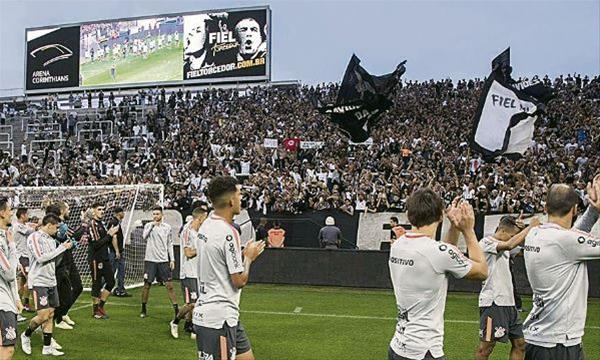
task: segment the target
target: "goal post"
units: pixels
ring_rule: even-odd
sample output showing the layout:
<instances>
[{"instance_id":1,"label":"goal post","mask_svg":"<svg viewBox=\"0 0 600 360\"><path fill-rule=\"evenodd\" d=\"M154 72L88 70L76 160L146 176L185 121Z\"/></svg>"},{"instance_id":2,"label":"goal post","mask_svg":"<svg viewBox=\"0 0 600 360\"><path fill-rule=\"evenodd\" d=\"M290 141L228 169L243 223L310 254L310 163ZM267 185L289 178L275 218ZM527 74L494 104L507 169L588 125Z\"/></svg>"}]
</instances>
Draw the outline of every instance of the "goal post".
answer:
<instances>
[{"instance_id":1,"label":"goal post","mask_svg":"<svg viewBox=\"0 0 600 360\"><path fill-rule=\"evenodd\" d=\"M44 215L44 208L51 203L64 200L69 206L69 217L64 221L72 230L80 226L86 212L94 203L99 202L105 206L105 216L103 220L105 225L114 214L114 209L120 207L124 209L125 216L121 222L124 239L125 272L125 288L143 286L144 259L146 244L142 238L143 224L149 220L151 209L156 206L162 206L164 202L164 186L160 184L140 184L136 185L118 185L55 187L0 187L0 195L10 199L14 215L19 207L27 208L30 219L42 219ZM88 262L88 237L84 235L73 252L73 258L81 276L84 289L89 290L91 286L91 274Z\"/></svg>"}]
</instances>

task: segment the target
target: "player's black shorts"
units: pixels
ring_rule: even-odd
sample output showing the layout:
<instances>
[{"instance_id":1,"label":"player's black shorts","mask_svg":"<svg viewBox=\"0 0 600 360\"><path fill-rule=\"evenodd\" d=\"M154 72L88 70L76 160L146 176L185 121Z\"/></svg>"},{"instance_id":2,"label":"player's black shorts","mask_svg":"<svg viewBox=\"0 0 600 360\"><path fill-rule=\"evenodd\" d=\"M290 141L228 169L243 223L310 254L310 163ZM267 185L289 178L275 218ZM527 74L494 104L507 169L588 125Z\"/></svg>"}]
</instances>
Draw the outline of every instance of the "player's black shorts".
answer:
<instances>
[{"instance_id":1,"label":"player's black shorts","mask_svg":"<svg viewBox=\"0 0 600 360\"><path fill-rule=\"evenodd\" d=\"M181 280L181 285L184 297L185 303L188 304L194 304L196 301L198 296L198 292L197 279L191 278L186 278Z\"/></svg>"},{"instance_id":2,"label":"player's black shorts","mask_svg":"<svg viewBox=\"0 0 600 360\"><path fill-rule=\"evenodd\" d=\"M144 261L144 281L152 285L155 279L159 282L167 282L172 280L172 272L168 262L164 262L158 263L156 262Z\"/></svg>"},{"instance_id":3,"label":"player's black shorts","mask_svg":"<svg viewBox=\"0 0 600 360\"><path fill-rule=\"evenodd\" d=\"M0 322L1 344L3 346L15 346L17 339L17 315L16 313L0 310Z\"/></svg>"},{"instance_id":4,"label":"player's black shorts","mask_svg":"<svg viewBox=\"0 0 600 360\"><path fill-rule=\"evenodd\" d=\"M52 308L56 308L60 305L58 292L57 287L41 287L33 286L33 296L36 309L37 310Z\"/></svg>"},{"instance_id":5,"label":"player's black shorts","mask_svg":"<svg viewBox=\"0 0 600 360\"><path fill-rule=\"evenodd\" d=\"M242 324L238 322L238 326L230 327L225 322L222 329L213 329L194 325L194 331L197 335L196 339L199 359L212 359L231 360L235 358L236 354L242 354L251 350L251 345L244 328Z\"/></svg>"},{"instance_id":6,"label":"player's black shorts","mask_svg":"<svg viewBox=\"0 0 600 360\"><path fill-rule=\"evenodd\" d=\"M100 297L100 294L103 288L110 292L113 288L115 284L114 273L110 261L106 260L102 261L97 260L93 260L90 262L90 266L92 278L92 282L91 295L94 297Z\"/></svg>"},{"instance_id":7,"label":"player's black shorts","mask_svg":"<svg viewBox=\"0 0 600 360\"><path fill-rule=\"evenodd\" d=\"M29 272L29 270L30 262L28 257L23 256L19 258L19 262L23 270L24 271L19 271L17 275L18 275L25 278Z\"/></svg>"},{"instance_id":8,"label":"player's black shorts","mask_svg":"<svg viewBox=\"0 0 600 360\"><path fill-rule=\"evenodd\" d=\"M584 360L584 354L582 344L566 347L560 344L552 348L548 348L526 343L525 360Z\"/></svg>"},{"instance_id":9,"label":"player's black shorts","mask_svg":"<svg viewBox=\"0 0 600 360\"><path fill-rule=\"evenodd\" d=\"M490 307L480 307L480 341L493 342L497 341L507 343L509 340L523 338L523 326L518 312L515 306L499 306L493 303Z\"/></svg>"},{"instance_id":10,"label":"player's black shorts","mask_svg":"<svg viewBox=\"0 0 600 360\"><path fill-rule=\"evenodd\" d=\"M411 360L413 359L406 358L395 353L391 347L389 347L388 350L388 360ZM445 356L439 357L433 357L429 351L425 354L425 357L421 360L446 360Z\"/></svg>"}]
</instances>

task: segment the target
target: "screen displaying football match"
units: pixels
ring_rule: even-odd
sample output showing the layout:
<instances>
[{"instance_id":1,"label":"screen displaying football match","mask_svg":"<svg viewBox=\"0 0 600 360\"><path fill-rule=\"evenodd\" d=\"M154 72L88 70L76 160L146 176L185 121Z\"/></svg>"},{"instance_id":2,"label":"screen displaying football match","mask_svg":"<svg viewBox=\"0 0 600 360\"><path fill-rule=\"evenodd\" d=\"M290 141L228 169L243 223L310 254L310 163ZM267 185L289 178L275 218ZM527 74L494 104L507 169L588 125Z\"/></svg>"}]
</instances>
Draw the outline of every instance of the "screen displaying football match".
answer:
<instances>
[{"instance_id":1,"label":"screen displaying football match","mask_svg":"<svg viewBox=\"0 0 600 360\"><path fill-rule=\"evenodd\" d=\"M215 82L254 80L266 80L270 78L269 66L270 58L270 11L268 7L226 10L179 14L140 18L103 21L74 25L35 29L27 29L26 91L59 88L96 87L117 85L124 86L148 83Z\"/></svg>"}]
</instances>

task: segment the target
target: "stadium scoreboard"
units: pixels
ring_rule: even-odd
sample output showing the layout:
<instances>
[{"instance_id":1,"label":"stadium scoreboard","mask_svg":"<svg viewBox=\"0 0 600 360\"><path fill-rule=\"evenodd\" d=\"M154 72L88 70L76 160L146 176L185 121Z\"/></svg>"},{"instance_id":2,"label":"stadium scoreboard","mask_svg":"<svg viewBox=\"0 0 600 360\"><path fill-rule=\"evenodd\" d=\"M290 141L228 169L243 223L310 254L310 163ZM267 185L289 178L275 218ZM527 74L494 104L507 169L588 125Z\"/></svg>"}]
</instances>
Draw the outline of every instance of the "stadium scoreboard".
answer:
<instances>
[{"instance_id":1,"label":"stadium scoreboard","mask_svg":"<svg viewBox=\"0 0 600 360\"><path fill-rule=\"evenodd\" d=\"M269 81L271 76L271 12L269 6L259 7L215 10L97 21L26 29L25 88L27 93L36 93L57 90L64 91L103 88L122 88L148 86L233 82Z\"/></svg>"}]
</instances>

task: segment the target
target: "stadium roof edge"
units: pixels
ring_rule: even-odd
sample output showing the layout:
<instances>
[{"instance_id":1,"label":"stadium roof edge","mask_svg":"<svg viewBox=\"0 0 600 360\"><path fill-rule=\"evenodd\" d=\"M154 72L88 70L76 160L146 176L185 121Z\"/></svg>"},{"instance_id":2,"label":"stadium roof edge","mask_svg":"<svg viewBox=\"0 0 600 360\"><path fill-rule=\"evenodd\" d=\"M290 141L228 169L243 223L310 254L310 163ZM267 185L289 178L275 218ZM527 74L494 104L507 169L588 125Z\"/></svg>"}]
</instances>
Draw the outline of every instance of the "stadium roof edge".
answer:
<instances>
[{"instance_id":1,"label":"stadium roof edge","mask_svg":"<svg viewBox=\"0 0 600 360\"><path fill-rule=\"evenodd\" d=\"M117 95L125 95L136 94L141 89L147 89L164 88L169 91L180 89L194 91L210 88L221 88L225 89L238 88L243 88L259 86L281 87L300 86L303 84L298 80L280 80L282 81L260 82L220 83L212 84L190 84L186 85L182 84L147 86L143 86L132 88L125 88L123 89L117 88L78 89L25 94L21 92L20 94L0 96L0 102L15 101L35 100L43 98L50 94L59 94L59 99L63 98L67 98L70 93L77 94L81 94L87 91L97 92L101 90L107 93L112 91Z\"/></svg>"}]
</instances>

